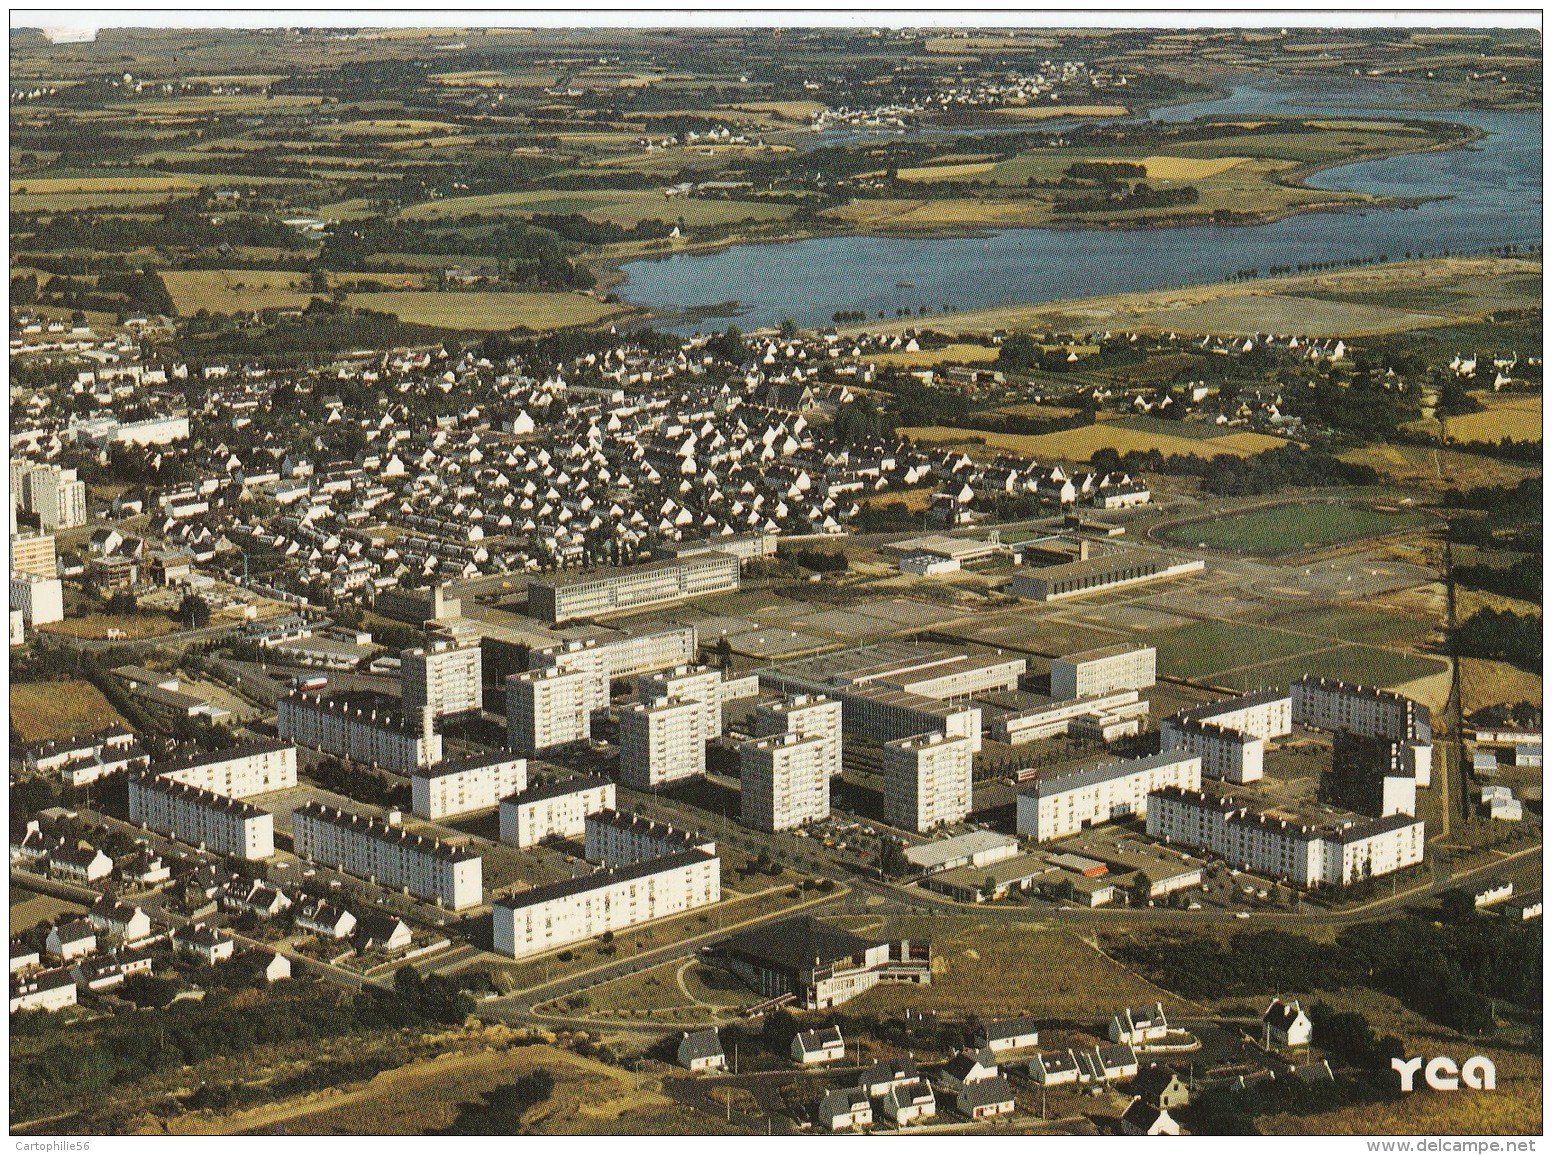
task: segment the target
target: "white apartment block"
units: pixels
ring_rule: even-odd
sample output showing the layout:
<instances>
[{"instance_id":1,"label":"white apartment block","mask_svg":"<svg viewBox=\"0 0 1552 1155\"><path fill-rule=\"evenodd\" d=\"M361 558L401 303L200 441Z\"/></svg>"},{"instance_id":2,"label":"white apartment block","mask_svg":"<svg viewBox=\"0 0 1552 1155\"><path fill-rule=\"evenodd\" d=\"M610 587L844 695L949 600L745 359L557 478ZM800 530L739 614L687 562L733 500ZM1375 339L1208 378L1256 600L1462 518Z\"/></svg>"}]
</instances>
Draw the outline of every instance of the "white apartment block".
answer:
<instances>
[{"instance_id":1,"label":"white apartment block","mask_svg":"<svg viewBox=\"0 0 1552 1155\"><path fill-rule=\"evenodd\" d=\"M962 821L971 810L973 754L971 741L966 737L950 737L936 733L927 733L886 743L883 748L884 808L886 823L901 829L925 832L940 825Z\"/></svg>"},{"instance_id":2,"label":"white apartment block","mask_svg":"<svg viewBox=\"0 0 1552 1155\"><path fill-rule=\"evenodd\" d=\"M1175 719L1209 722L1221 727L1237 730L1265 740L1286 736L1292 732L1293 720L1292 698L1290 693L1273 688L1248 693L1179 711Z\"/></svg>"},{"instance_id":3,"label":"white apartment block","mask_svg":"<svg viewBox=\"0 0 1552 1155\"><path fill-rule=\"evenodd\" d=\"M717 853L715 841L633 813L605 809L587 816L585 820L585 856L589 861L615 868L698 849L709 855Z\"/></svg>"},{"instance_id":4,"label":"white apartment block","mask_svg":"<svg viewBox=\"0 0 1552 1155\"><path fill-rule=\"evenodd\" d=\"M298 857L370 880L383 887L401 889L416 897L455 910L477 905L482 901L482 857L466 848L409 833L396 825L315 803L308 803L293 814L293 841Z\"/></svg>"},{"instance_id":5,"label":"white apartment block","mask_svg":"<svg viewBox=\"0 0 1552 1155\"><path fill-rule=\"evenodd\" d=\"M720 858L693 850L613 870L603 869L592 874L534 888L493 902L493 935L495 951L519 959L720 901Z\"/></svg>"},{"instance_id":6,"label":"white apartment block","mask_svg":"<svg viewBox=\"0 0 1552 1155\"><path fill-rule=\"evenodd\" d=\"M1089 827L1129 818L1146 816L1150 792L1171 786L1187 790L1200 790L1203 759L1191 752L1174 750L1147 757L1111 762L1070 772L1039 777L1017 795L1017 834L1041 841L1064 838Z\"/></svg>"},{"instance_id":7,"label":"white apartment block","mask_svg":"<svg viewBox=\"0 0 1552 1155\"><path fill-rule=\"evenodd\" d=\"M521 754L534 755L549 749L587 740L591 737L591 716L597 702L607 703L607 685L595 671L586 670L564 671L554 667L511 675L506 680L508 747Z\"/></svg>"},{"instance_id":8,"label":"white apartment block","mask_svg":"<svg viewBox=\"0 0 1552 1155\"><path fill-rule=\"evenodd\" d=\"M722 694L722 674L717 668L701 665L683 665L659 673L639 676L637 680L637 698L643 702L663 698L673 698L701 703L705 716L702 726L708 740L721 734L723 727Z\"/></svg>"},{"instance_id":9,"label":"white apartment block","mask_svg":"<svg viewBox=\"0 0 1552 1155\"><path fill-rule=\"evenodd\" d=\"M806 738L819 738L823 744L821 755L827 777L840 777L842 770L843 734L843 707L839 700L818 695L799 694L787 696L783 701L757 704L753 719L754 736L759 737L791 733Z\"/></svg>"},{"instance_id":10,"label":"white apartment block","mask_svg":"<svg viewBox=\"0 0 1552 1155\"><path fill-rule=\"evenodd\" d=\"M746 826L768 832L784 831L827 818L830 812L830 742L821 736L782 731L745 742L740 747L740 821Z\"/></svg>"},{"instance_id":11,"label":"white apartment block","mask_svg":"<svg viewBox=\"0 0 1552 1155\"><path fill-rule=\"evenodd\" d=\"M528 590L530 615L552 623L621 610L681 600L707 594L737 590L741 580L739 558L726 554L710 552L684 558L585 573L563 575L531 581Z\"/></svg>"},{"instance_id":12,"label":"white apartment block","mask_svg":"<svg viewBox=\"0 0 1552 1155\"><path fill-rule=\"evenodd\" d=\"M406 710L413 711L422 706L430 706L434 717L476 712L482 709L482 668L481 649L478 638L466 639L436 638L423 648L407 649L401 652L401 697Z\"/></svg>"},{"instance_id":13,"label":"white apartment block","mask_svg":"<svg viewBox=\"0 0 1552 1155\"><path fill-rule=\"evenodd\" d=\"M48 533L17 533L13 531L10 538L10 551L12 572L32 574L51 578L57 576L57 553L55 537Z\"/></svg>"},{"instance_id":14,"label":"white apartment block","mask_svg":"<svg viewBox=\"0 0 1552 1155\"><path fill-rule=\"evenodd\" d=\"M129 817L131 822L210 851L253 861L265 859L274 854L273 815L248 803L166 777L147 774L133 776L129 783Z\"/></svg>"},{"instance_id":15,"label":"white apartment block","mask_svg":"<svg viewBox=\"0 0 1552 1155\"><path fill-rule=\"evenodd\" d=\"M502 752L449 760L431 767L419 769L411 776L412 810L419 817L434 820L494 807L503 799L520 793L527 788L527 760Z\"/></svg>"},{"instance_id":16,"label":"white apartment block","mask_svg":"<svg viewBox=\"0 0 1552 1155\"><path fill-rule=\"evenodd\" d=\"M1164 749L1188 751L1200 757L1202 773L1206 776L1242 785L1259 780L1264 776L1265 742L1262 738L1206 721L1166 719L1161 726L1161 743Z\"/></svg>"},{"instance_id":17,"label":"white apartment block","mask_svg":"<svg viewBox=\"0 0 1552 1155\"><path fill-rule=\"evenodd\" d=\"M612 675L609 654L605 648L591 641L569 641L562 646L532 651L529 657L529 672L554 670L566 675L583 675L585 679L583 683L587 697L587 708L590 712L606 709L609 704Z\"/></svg>"},{"instance_id":18,"label":"white apartment block","mask_svg":"<svg viewBox=\"0 0 1552 1155\"><path fill-rule=\"evenodd\" d=\"M530 670L556 666L563 669L578 668L588 660L584 655L594 653L606 680L634 677L644 673L692 663L696 654L697 636L694 625L676 625L637 634L626 634L616 638L580 640L533 651L528 662Z\"/></svg>"},{"instance_id":19,"label":"white apartment block","mask_svg":"<svg viewBox=\"0 0 1552 1155\"><path fill-rule=\"evenodd\" d=\"M996 741L1016 745L1068 734L1086 725L1102 726L1130 719L1142 719L1148 714L1149 703L1134 689L1112 691L1095 697L1055 700L994 718L988 726L989 735Z\"/></svg>"},{"instance_id":20,"label":"white apartment block","mask_svg":"<svg viewBox=\"0 0 1552 1155\"><path fill-rule=\"evenodd\" d=\"M41 527L46 531L83 526L87 519L85 483L77 479L76 470L43 463L33 467L22 474L20 488L21 504L23 509L38 516Z\"/></svg>"},{"instance_id":21,"label":"white apartment block","mask_svg":"<svg viewBox=\"0 0 1552 1155\"><path fill-rule=\"evenodd\" d=\"M611 780L589 777L580 777L534 786L513 797L501 799L499 808L500 842L520 847L534 846L551 837L574 839L585 835L587 816L616 806L616 786Z\"/></svg>"},{"instance_id":22,"label":"white apartment block","mask_svg":"<svg viewBox=\"0 0 1552 1155\"><path fill-rule=\"evenodd\" d=\"M1156 684L1156 651L1154 647L1122 644L1075 653L1053 660L1050 675L1052 697L1059 700L1094 697L1120 690L1139 690L1148 688Z\"/></svg>"},{"instance_id":23,"label":"white apartment block","mask_svg":"<svg viewBox=\"0 0 1552 1155\"><path fill-rule=\"evenodd\" d=\"M279 699L277 731L282 738L356 761L407 772L442 761L442 735L434 730L432 713L428 706L407 714L394 699L366 691L346 691L332 694L300 691Z\"/></svg>"},{"instance_id":24,"label":"white apartment block","mask_svg":"<svg viewBox=\"0 0 1552 1155\"><path fill-rule=\"evenodd\" d=\"M1432 733L1430 712L1426 706L1391 691L1307 675L1291 685L1293 721L1301 726L1334 732L1343 730L1366 737L1384 738L1399 743L1404 751L1403 767L1412 773L1418 786L1427 787L1431 782Z\"/></svg>"},{"instance_id":25,"label":"white apartment block","mask_svg":"<svg viewBox=\"0 0 1552 1155\"><path fill-rule=\"evenodd\" d=\"M213 752L196 751L155 765L151 769L154 775L229 798L240 798L294 787L297 783L296 746L287 741L260 740Z\"/></svg>"},{"instance_id":26,"label":"white apartment block","mask_svg":"<svg viewBox=\"0 0 1552 1155\"><path fill-rule=\"evenodd\" d=\"M61 580L53 576L45 576L16 571L10 575L10 609L20 612L24 624L30 628L63 620L63 589Z\"/></svg>"},{"instance_id":27,"label":"white apartment block","mask_svg":"<svg viewBox=\"0 0 1552 1155\"><path fill-rule=\"evenodd\" d=\"M705 703L668 698L628 705L621 711L619 720L620 782L637 790L652 791L663 785L705 775L705 744L714 735L707 732L708 716Z\"/></svg>"},{"instance_id":28,"label":"white apartment block","mask_svg":"<svg viewBox=\"0 0 1552 1155\"><path fill-rule=\"evenodd\" d=\"M1368 877L1376 877L1422 863L1424 856L1424 823L1410 815L1398 814L1378 819L1355 819L1326 829L1261 814L1230 798L1219 798L1200 792L1166 788L1154 793L1148 803L1147 827L1150 837L1210 851L1236 867L1310 887L1347 885Z\"/></svg>"}]
</instances>

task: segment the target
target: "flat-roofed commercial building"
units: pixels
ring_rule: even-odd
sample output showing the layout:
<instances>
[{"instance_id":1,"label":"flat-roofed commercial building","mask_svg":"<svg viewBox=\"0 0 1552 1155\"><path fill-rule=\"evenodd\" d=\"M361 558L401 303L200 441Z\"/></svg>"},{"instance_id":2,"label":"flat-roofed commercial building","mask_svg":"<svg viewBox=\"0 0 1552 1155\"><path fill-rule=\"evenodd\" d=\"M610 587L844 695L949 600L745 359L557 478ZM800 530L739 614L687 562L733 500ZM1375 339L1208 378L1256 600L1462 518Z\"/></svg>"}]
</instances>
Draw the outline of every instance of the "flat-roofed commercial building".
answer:
<instances>
[{"instance_id":1,"label":"flat-roofed commercial building","mask_svg":"<svg viewBox=\"0 0 1552 1155\"><path fill-rule=\"evenodd\" d=\"M654 559L680 559L713 552L729 554L743 561L775 556L777 552L778 534L773 531L762 530L741 534L726 534L714 537L676 542L666 542L655 546L653 550Z\"/></svg>"},{"instance_id":2,"label":"flat-roofed commercial building","mask_svg":"<svg viewBox=\"0 0 1552 1155\"><path fill-rule=\"evenodd\" d=\"M1422 863L1424 856L1424 823L1419 819L1401 813L1378 819L1350 819L1324 828L1261 814L1234 799L1168 787L1155 792L1149 799L1147 825L1150 837L1214 852L1236 867L1310 887L1348 885L1363 878L1379 876Z\"/></svg>"},{"instance_id":3,"label":"flat-roofed commercial building","mask_svg":"<svg viewBox=\"0 0 1552 1155\"><path fill-rule=\"evenodd\" d=\"M1016 805L1018 834L1040 841L1064 838L1090 826L1146 815L1150 792L1170 786L1196 790L1201 786L1202 758L1188 751L1173 750L1146 757L1105 763L1060 774L1042 775L1019 792Z\"/></svg>"},{"instance_id":4,"label":"flat-roofed commercial building","mask_svg":"<svg viewBox=\"0 0 1552 1155\"><path fill-rule=\"evenodd\" d=\"M1055 601L1198 572L1206 568L1202 560L1135 550L1126 551L1037 568L1027 573L1015 573L1009 588L1013 596L1038 601Z\"/></svg>"},{"instance_id":5,"label":"flat-roofed commercial building","mask_svg":"<svg viewBox=\"0 0 1552 1155\"><path fill-rule=\"evenodd\" d=\"M196 751L154 764L151 769L154 775L197 787L225 797L235 798L292 788L297 784L296 746L290 742L278 740L258 740L215 752Z\"/></svg>"},{"instance_id":6,"label":"flat-roofed commercial building","mask_svg":"<svg viewBox=\"0 0 1552 1155\"><path fill-rule=\"evenodd\" d=\"M1292 719L1295 724L1332 732L1348 732L1362 737L1387 739L1400 744L1403 754L1403 768L1412 774L1418 786L1427 787L1431 782L1432 733L1430 712L1426 706L1395 692L1306 674L1291 685Z\"/></svg>"},{"instance_id":7,"label":"flat-roofed commercial building","mask_svg":"<svg viewBox=\"0 0 1552 1155\"><path fill-rule=\"evenodd\" d=\"M493 902L493 939L495 952L518 959L715 903L720 900L720 858L697 850L691 850L613 870L605 869L584 876L536 887Z\"/></svg>"},{"instance_id":8,"label":"flat-roofed commercial building","mask_svg":"<svg viewBox=\"0 0 1552 1155\"><path fill-rule=\"evenodd\" d=\"M591 716L597 702L607 702L607 685L596 671L579 669L568 672L552 667L511 675L506 680L508 747L521 754L534 755L550 749L591 738Z\"/></svg>"},{"instance_id":9,"label":"flat-roofed commercial building","mask_svg":"<svg viewBox=\"0 0 1552 1155\"><path fill-rule=\"evenodd\" d=\"M721 734L723 728L722 693L722 673L717 668L703 665L683 665L658 673L643 675L637 678L637 697L642 701L670 698L701 703L704 715L702 729L708 740Z\"/></svg>"},{"instance_id":10,"label":"flat-roofed commercial building","mask_svg":"<svg viewBox=\"0 0 1552 1155\"><path fill-rule=\"evenodd\" d=\"M508 752L475 755L441 762L434 766L420 769L411 776L412 808L415 815L433 820L497 806L502 799L522 792L527 787L527 761Z\"/></svg>"},{"instance_id":11,"label":"flat-roofed commercial building","mask_svg":"<svg viewBox=\"0 0 1552 1155\"><path fill-rule=\"evenodd\" d=\"M994 716L987 727L992 740L1014 745L1081 732L1087 733L1098 727L1103 737L1104 727L1135 720L1138 729L1149 710L1149 702L1141 698L1135 688L1110 692L1096 697L1052 700Z\"/></svg>"},{"instance_id":12,"label":"flat-roofed commercial building","mask_svg":"<svg viewBox=\"0 0 1552 1155\"><path fill-rule=\"evenodd\" d=\"M761 737L790 733L805 738L818 738L822 744L819 756L824 765L826 777L840 777L842 770L843 707L840 701L823 695L798 694L787 696L780 702L763 702L757 705L752 720L754 736Z\"/></svg>"},{"instance_id":13,"label":"flat-roofed commercial building","mask_svg":"<svg viewBox=\"0 0 1552 1155\"><path fill-rule=\"evenodd\" d=\"M149 773L132 775L129 782L129 821L210 851L255 862L274 855L273 815L246 802L164 776Z\"/></svg>"},{"instance_id":14,"label":"flat-roofed commercial building","mask_svg":"<svg viewBox=\"0 0 1552 1155\"><path fill-rule=\"evenodd\" d=\"M691 850L699 850L709 854L716 854L716 842L693 832L680 829L633 813L605 809L586 816L584 842L586 859L611 867L620 867Z\"/></svg>"},{"instance_id":15,"label":"flat-roofed commercial building","mask_svg":"<svg viewBox=\"0 0 1552 1155\"><path fill-rule=\"evenodd\" d=\"M430 705L434 717L477 712L482 708L482 659L479 638L435 638L426 647L402 650L400 667L401 695L404 707L409 711Z\"/></svg>"},{"instance_id":16,"label":"flat-roofed commercial building","mask_svg":"<svg viewBox=\"0 0 1552 1155\"><path fill-rule=\"evenodd\" d=\"M428 706L407 714L395 699L368 691L345 691L332 694L300 691L279 699L277 730L282 738L360 762L407 772L442 761L442 735L434 730L432 713Z\"/></svg>"},{"instance_id":17,"label":"flat-roofed commercial building","mask_svg":"<svg viewBox=\"0 0 1552 1155\"><path fill-rule=\"evenodd\" d=\"M740 821L746 826L768 832L788 830L827 818L830 812L830 780L829 743L822 737L783 732L753 739L740 745Z\"/></svg>"},{"instance_id":18,"label":"flat-roofed commercial building","mask_svg":"<svg viewBox=\"0 0 1552 1155\"><path fill-rule=\"evenodd\" d=\"M530 615L549 622L558 622L740 589L740 558L728 554L709 552L637 566L555 576L531 581L528 590Z\"/></svg>"},{"instance_id":19,"label":"flat-roofed commercial building","mask_svg":"<svg viewBox=\"0 0 1552 1155\"><path fill-rule=\"evenodd\" d=\"M930 874L959 868L979 868L1016 857L1019 853L1019 839L988 830L976 830L965 834L933 841L907 848L904 853L907 860L914 866Z\"/></svg>"},{"instance_id":20,"label":"flat-roofed commercial building","mask_svg":"<svg viewBox=\"0 0 1552 1155\"><path fill-rule=\"evenodd\" d=\"M312 863L329 866L389 888L403 889L413 896L456 910L478 905L482 898L482 858L471 850L412 834L397 825L313 802L300 807L293 815L293 839L296 855Z\"/></svg>"},{"instance_id":21,"label":"flat-roofed commercial building","mask_svg":"<svg viewBox=\"0 0 1552 1155\"><path fill-rule=\"evenodd\" d=\"M705 745L714 735L706 730L708 714L705 703L672 698L660 698L630 705L621 710L619 719L620 779L623 784L639 790L650 791L667 784L705 775Z\"/></svg>"},{"instance_id":22,"label":"flat-roofed commercial building","mask_svg":"<svg viewBox=\"0 0 1552 1155\"><path fill-rule=\"evenodd\" d=\"M534 846L551 837L574 839L585 836L586 816L616 806L616 786L612 781L591 777L578 777L535 785L519 794L501 800L499 808L500 842L522 847Z\"/></svg>"},{"instance_id":23,"label":"flat-roofed commercial building","mask_svg":"<svg viewBox=\"0 0 1552 1155\"><path fill-rule=\"evenodd\" d=\"M962 821L971 811L973 756L971 742L967 737L948 737L934 732L887 743L883 746L884 810L886 823L901 829L924 832L940 825Z\"/></svg>"},{"instance_id":24,"label":"flat-roofed commercial building","mask_svg":"<svg viewBox=\"0 0 1552 1155\"><path fill-rule=\"evenodd\" d=\"M1112 693L1119 690L1141 690L1156 685L1156 651L1155 647L1120 644L1063 656L1052 661L1050 676L1052 697L1060 700L1093 697Z\"/></svg>"}]
</instances>

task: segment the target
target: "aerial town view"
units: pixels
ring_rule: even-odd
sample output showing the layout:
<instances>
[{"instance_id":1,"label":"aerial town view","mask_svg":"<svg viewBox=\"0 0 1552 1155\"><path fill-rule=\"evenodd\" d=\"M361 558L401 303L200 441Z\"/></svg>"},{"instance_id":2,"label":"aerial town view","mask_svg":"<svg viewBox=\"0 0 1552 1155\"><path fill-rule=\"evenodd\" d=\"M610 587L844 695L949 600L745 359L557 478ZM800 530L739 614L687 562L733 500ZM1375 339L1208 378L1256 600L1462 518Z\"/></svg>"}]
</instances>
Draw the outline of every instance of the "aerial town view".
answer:
<instances>
[{"instance_id":1,"label":"aerial town view","mask_svg":"<svg viewBox=\"0 0 1552 1155\"><path fill-rule=\"evenodd\" d=\"M1539 11L1336 23L1074 21L970 27L941 13L792 23L646 12L518 27L523 14L373 13L181 16L175 27L12 11L9 52L10 1130L20 1151L75 1136L749 1136L789 1144L836 1132L1108 1142L1143 1136L1498 1136L1493 1152L1531 1151L1542 1132L1542 53Z\"/></svg>"}]
</instances>

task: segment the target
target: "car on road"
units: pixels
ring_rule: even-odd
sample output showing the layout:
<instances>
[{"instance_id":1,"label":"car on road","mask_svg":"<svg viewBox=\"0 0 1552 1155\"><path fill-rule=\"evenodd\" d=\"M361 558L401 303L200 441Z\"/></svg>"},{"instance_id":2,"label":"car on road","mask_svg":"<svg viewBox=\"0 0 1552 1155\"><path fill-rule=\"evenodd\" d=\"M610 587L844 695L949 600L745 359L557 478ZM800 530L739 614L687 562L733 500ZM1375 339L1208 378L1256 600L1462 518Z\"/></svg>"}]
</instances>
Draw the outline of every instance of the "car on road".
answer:
<instances>
[{"instance_id":1,"label":"car on road","mask_svg":"<svg viewBox=\"0 0 1552 1155\"><path fill-rule=\"evenodd\" d=\"M1251 917L1249 911L1237 911L1234 916L1236 919L1247 920Z\"/></svg>"}]
</instances>

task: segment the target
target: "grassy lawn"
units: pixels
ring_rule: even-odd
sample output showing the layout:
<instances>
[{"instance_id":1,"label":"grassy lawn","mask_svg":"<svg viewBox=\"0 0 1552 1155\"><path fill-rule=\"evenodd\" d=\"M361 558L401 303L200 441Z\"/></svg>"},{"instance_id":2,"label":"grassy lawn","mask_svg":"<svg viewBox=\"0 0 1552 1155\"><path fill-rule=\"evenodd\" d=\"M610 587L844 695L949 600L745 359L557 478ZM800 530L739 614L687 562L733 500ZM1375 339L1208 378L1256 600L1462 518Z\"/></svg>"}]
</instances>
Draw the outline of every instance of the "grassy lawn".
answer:
<instances>
[{"instance_id":1,"label":"grassy lawn","mask_svg":"<svg viewBox=\"0 0 1552 1155\"><path fill-rule=\"evenodd\" d=\"M1284 684L1305 674L1338 679L1383 688L1395 686L1444 671L1447 667L1443 660L1358 645L1347 645L1315 653L1249 667L1209 679L1227 687L1246 690L1274 684Z\"/></svg>"},{"instance_id":2,"label":"grassy lawn","mask_svg":"<svg viewBox=\"0 0 1552 1155\"><path fill-rule=\"evenodd\" d=\"M576 293L475 291L461 292L392 291L350 295L348 302L352 307L396 314L402 321L462 330L504 330L520 326L535 330L550 330L592 324L628 310Z\"/></svg>"},{"instance_id":3,"label":"grassy lawn","mask_svg":"<svg viewBox=\"0 0 1552 1155\"><path fill-rule=\"evenodd\" d=\"M1421 513L1390 513L1338 503L1313 502L1306 504L1274 506L1190 522L1165 530L1165 536L1179 544L1261 555L1276 555L1297 550L1334 545L1425 524L1426 519Z\"/></svg>"},{"instance_id":4,"label":"grassy lawn","mask_svg":"<svg viewBox=\"0 0 1552 1155\"><path fill-rule=\"evenodd\" d=\"M1392 645L1414 646L1423 642L1440 628L1440 623L1424 618L1407 616L1353 606L1300 609L1280 615L1278 625L1295 631L1318 634L1344 642L1387 646Z\"/></svg>"},{"instance_id":5,"label":"grassy lawn","mask_svg":"<svg viewBox=\"0 0 1552 1155\"><path fill-rule=\"evenodd\" d=\"M412 206L402 214L408 219L432 219L461 216L468 213L557 214L582 214L593 220L630 227L642 220L683 221L689 226L724 224L751 218L762 221L786 219L793 211L791 206L754 202L677 197L667 198L655 190L546 191L540 190L443 199Z\"/></svg>"},{"instance_id":6,"label":"grassy lawn","mask_svg":"<svg viewBox=\"0 0 1552 1155\"><path fill-rule=\"evenodd\" d=\"M97 688L87 681L15 682L10 686L10 723L27 742L88 734L112 724L124 725L125 721L113 708Z\"/></svg>"},{"instance_id":7,"label":"grassy lawn","mask_svg":"<svg viewBox=\"0 0 1552 1155\"><path fill-rule=\"evenodd\" d=\"M175 632L179 628L172 618L158 613L115 614L94 613L76 617L71 617L39 627L41 632L82 638L107 639L109 630L121 630L125 637L132 639L158 637Z\"/></svg>"},{"instance_id":8,"label":"grassy lawn","mask_svg":"<svg viewBox=\"0 0 1552 1155\"><path fill-rule=\"evenodd\" d=\"M1152 640L1158 651L1159 670L1172 676L1193 679L1210 678L1216 671L1260 659L1264 661L1304 654L1322 647L1323 643L1319 640L1260 625L1222 621L1200 621L1155 635Z\"/></svg>"},{"instance_id":9,"label":"grassy lawn","mask_svg":"<svg viewBox=\"0 0 1552 1155\"><path fill-rule=\"evenodd\" d=\"M1128 421L1105 421L1094 425L1047 434L1027 435L962 430L946 426L903 428L901 433L918 441L965 444L978 437L990 451L1008 450L1038 459L1051 459L1075 463L1088 462L1099 449L1110 448L1122 453L1155 449L1164 454L1198 454L1204 451L1202 441L1197 436L1163 433L1133 427ZM1269 435L1241 432L1213 438L1210 452L1247 456L1287 444L1284 440Z\"/></svg>"},{"instance_id":10,"label":"grassy lawn","mask_svg":"<svg viewBox=\"0 0 1552 1155\"><path fill-rule=\"evenodd\" d=\"M1496 442L1506 437L1516 440L1536 440L1540 438L1542 415L1541 396L1518 394L1509 395L1473 394L1474 398L1485 407L1482 411L1448 418L1446 422L1447 435L1461 441L1483 440Z\"/></svg>"}]
</instances>

